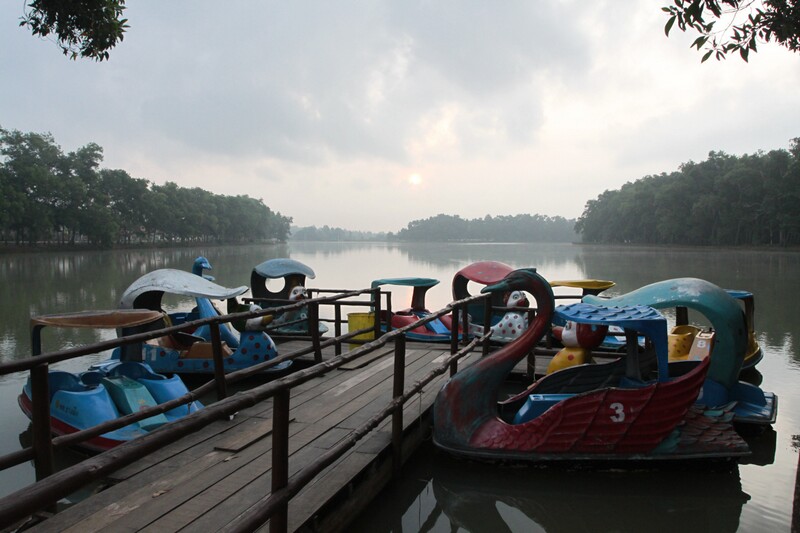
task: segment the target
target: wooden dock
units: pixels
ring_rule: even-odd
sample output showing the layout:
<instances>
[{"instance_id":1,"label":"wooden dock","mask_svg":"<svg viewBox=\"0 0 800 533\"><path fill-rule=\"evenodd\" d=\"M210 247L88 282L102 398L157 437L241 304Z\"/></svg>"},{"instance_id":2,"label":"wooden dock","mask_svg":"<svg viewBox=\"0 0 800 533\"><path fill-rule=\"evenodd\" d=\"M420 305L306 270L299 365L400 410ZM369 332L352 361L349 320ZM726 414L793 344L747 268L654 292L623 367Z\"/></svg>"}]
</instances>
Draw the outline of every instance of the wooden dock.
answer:
<instances>
[{"instance_id":1,"label":"wooden dock","mask_svg":"<svg viewBox=\"0 0 800 533\"><path fill-rule=\"evenodd\" d=\"M68 531L84 533L95 531L219 531L270 493L272 438L272 398L238 413L232 420L218 421L115 472L105 479L105 489L38 524L32 531ZM289 475L296 472L346 437L389 404L392 396L393 348L392 344L291 389L289 420ZM293 498L289 504L288 523L290 531L339 531L360 512L391 478L391 419L387 419ZM447 374L437 378L404 407L403 459L409 457L429 431L429 412L438 390L447 378ZM441 344L407 343L405 363L405 384L412 384L441 364L449 352L449 346ZM472 354L459 364L466 365L480 355Z\"/></svg>"}]
</instances>

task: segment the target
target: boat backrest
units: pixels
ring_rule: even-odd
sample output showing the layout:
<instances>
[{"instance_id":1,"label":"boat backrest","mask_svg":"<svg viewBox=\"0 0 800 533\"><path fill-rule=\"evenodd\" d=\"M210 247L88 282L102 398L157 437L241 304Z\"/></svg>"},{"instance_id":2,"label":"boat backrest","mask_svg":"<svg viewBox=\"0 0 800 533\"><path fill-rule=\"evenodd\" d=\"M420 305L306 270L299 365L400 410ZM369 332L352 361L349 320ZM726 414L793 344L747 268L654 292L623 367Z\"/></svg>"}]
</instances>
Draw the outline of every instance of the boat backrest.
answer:
<instances>
[{"instance_id":1,"label":"boat backrest","mask_svg":"<svg viewBox=\"0 0 800 533\"><path fill-rule=\"evenodd\" d=\"M59 390L75 392L79 392L87 389L76 375L65 371L59 371L55 370L48 373L49 394L51 400L54 393Z\"/></svg>"},{"instance_id":2,"label":"boat backrest","mask_svg":"<svg viewBox=\"0 0 800 533\"><path fill-rule=\"evenodd\" d=\"M80 375L80 379L83 384L90 387L95 387L101 383L102 379L105 375L104 373L96 370L92 370L84 372Z\"/></svg>"},{"instance_id":3,"label":"boat backrest","mask_svg":"<svg viewBox=\"0 0 800 533\"><path fill-rule=\"evenodd\" d=\"M135 362L124 362L119 365L111 369L108 373L108 377L115 377L124 376L136 380L140 379L140 378L153 380L166 379L166 377L158 374L155 374L143 365Z\"/></svg>"}]
</instances>

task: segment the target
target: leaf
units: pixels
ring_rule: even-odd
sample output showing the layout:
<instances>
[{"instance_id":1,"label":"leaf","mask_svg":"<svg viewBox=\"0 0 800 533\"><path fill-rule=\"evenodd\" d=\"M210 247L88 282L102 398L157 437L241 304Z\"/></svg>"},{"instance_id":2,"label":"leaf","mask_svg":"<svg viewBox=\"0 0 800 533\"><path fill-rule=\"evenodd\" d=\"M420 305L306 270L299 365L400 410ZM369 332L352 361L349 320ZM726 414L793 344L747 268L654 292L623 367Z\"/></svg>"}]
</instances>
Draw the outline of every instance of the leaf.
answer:
<instances>
[{"instance_id":1,"label":"leaf","mask_svg":"<svg viewBox=\"0 0 800 533\"><path fill-rule=\"evenodd\" d=\"M673 14L668 21L666 25L665 26L665 34L668 38L671 29L675 22L676 18Z\"/></svg>"},{"instance_id":2,"label":"leaf","mask_svg":"<svg viewBox=\"0 0 800 533\"><path fill-rule=\"evenodd\" d=\"M714 50L709 50L709 51L705 53L701 60L701 63L704 62L712 55L713 51Z\"/></svg>"}]
</instances>

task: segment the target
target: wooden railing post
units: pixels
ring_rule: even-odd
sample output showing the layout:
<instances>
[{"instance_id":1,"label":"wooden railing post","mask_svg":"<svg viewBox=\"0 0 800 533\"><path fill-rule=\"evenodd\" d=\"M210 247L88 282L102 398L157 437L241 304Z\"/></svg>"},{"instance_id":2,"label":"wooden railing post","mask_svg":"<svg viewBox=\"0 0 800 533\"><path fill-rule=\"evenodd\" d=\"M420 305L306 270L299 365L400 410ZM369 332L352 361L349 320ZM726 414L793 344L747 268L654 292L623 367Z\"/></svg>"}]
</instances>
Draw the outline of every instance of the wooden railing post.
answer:
<instances>
[{"instance_id":1,"label":"wooden railing post","mask_svg":"<svg viewBox=\"0 0 800 533\"><path fill-rule=\"evenodd\" d=\"M459 313L459 309L457 305L451 312L451 320L450 353L451 355L456 353L458 350L458 335Z\"/></svg>"},{"instance_id":2,"label":"wooden railing post","mask_svg":"<svg viewBox=\"0 0 800 533\"><path fill-rule=\"evenodd\" d=\"M403 405L399 404L392 414L392 460L393 472L396 477L400 474L402 466L403 415ZM405 333L395 338L394 361L393 392L393 400L403 396L404 388L406 338Z\"/></svg>"},{"instance_id":3,"label":"wooden railing post","mask_svg":"<svg viewBox=\"0 0 800 533\"><path fill-rule=\"evenodd\" d=\"M463 346L469 343L469 318L468 309L466 305L463 305L461 309L461 321L462 341Z\"/></svg>"},{"instance_id":4,"label":"wooden railing post","mask_svg":"<svg viewBox=\"0 0 800 533\"><path fill-rule=\"evenodd\" d=\"M381 297L380 288L376 287L373 292L372 296L374 317L374 338L376 339L380 337L382 333L380 325L381 309ZM390 324L387 323L387 331L389 331Z\"/></svg>"},{"instance_id":5,"label":"wooden railing post","mask_svg":"<svg viewBox=\"0 0 800 533\"><path fill-rule=\"evenodd\" d=\"M308 305L309 323L310 333L314 350L314 359L316 363L322 362L322 357L320 341L319 320L319 302L313 302Z\"/></svg>"},{"instance_id":6,"label":"wooden railing post","mask_svg":"<svg viewBox=\"0 0 800 533\"><path fill-rule=\"evenodd\" d=\"M212 350L212 355L214 363L214 371L217 399L221 400L227 397L227 385L225 375L224 363L222 351L221 337L219 327L219 323L216 322L209 324L211 336Z\"/></svg>"},{"instance_id":7,"label":"wooden railing post","mask_svg":"<svg viewBox=\"0 0 800 533\"><path fill-rule=\"evenodd\" d=\"M341 303L335 301L334 306L334 335L337 339L342 333ZM342 344L340 341L336 341L335 346L335 355L337 356L341 355L342 351Z\"/></svg>"},{"instance_id":8,"label":"wooden railing post","mask_svg":"<svg viewBox=\"0 0 800 533\"><path fill-rule=\"evenodd\" d=\"M492 311L492 301L491 296L487 296L484 300L484 313L483 322L484 334L486 334L490 331L491 327ZM490 345L490 340L483 343L482 348L482 354L485 358L489 353Z\"/></svg>"},{"instance_id":9,"label":"wooden railing post","mask_svg":"<svg viewBox=\"0 0 800 533\"><path fill-rule=\"evenodd\" d=\"M288 461L289 425L290 389L281 389L274 394L273 401L272 460L271 485L271 493L274 494L288 485ZM278 510L270 517L270 533L286 533L288 528L288 502L280 506Z\"/></svg>"},{"instance_id":10,"label":"wooden railing post","mask_svg":"<svg viewBox=\"0 0 800 533\"><path fill-rule=\"evenodd\" d=\"M54 461L51 434L49 386L48 379L48 364L42 364L31 369L32 417L32 435L33 441L32 445L35 454L34 463L37 482L51 475L54 469Z\"/></svg>"}]
</instances>

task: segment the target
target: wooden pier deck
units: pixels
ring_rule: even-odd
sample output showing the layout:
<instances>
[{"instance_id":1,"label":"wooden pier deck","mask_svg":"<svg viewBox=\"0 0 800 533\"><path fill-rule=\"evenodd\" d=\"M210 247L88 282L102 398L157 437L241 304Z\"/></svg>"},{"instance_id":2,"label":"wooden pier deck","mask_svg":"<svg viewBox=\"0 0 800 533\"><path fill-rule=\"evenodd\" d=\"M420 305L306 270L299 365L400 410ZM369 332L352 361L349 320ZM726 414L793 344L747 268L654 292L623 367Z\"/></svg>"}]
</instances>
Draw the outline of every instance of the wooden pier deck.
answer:
<instances>
[{"instance_id":1,"label":"wooden pier deck","mask_svg":"<svg viewBox=\"0 0 800 533\"><path fill-rule=\"evenodd\" d=\"M67 531L85 533L96 531L220 531L259 500L270 493L272 399L237 413L233 420L218 421L115 472L104 481L107 488L38 524L32 531ZM393 346L388 346L292 389L290 399L289 471L291 475L345 438L389 403L392 395ZM391 419L387 419L378 427L301 491L289 504L288 521L290 531L339 531L375 496L391 477ZM407 458L427 435L429 410L446 374L431 382L418 397L405 405L403 457ZM408 386L438 366L449 353L449 345L407 343L404 380ZM459 364L466 365L480 354L471 354Z\"/></svg>"}]
</instances>

